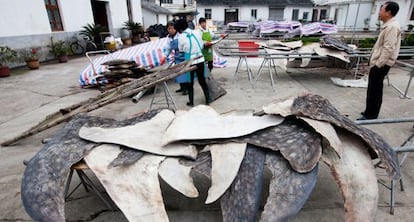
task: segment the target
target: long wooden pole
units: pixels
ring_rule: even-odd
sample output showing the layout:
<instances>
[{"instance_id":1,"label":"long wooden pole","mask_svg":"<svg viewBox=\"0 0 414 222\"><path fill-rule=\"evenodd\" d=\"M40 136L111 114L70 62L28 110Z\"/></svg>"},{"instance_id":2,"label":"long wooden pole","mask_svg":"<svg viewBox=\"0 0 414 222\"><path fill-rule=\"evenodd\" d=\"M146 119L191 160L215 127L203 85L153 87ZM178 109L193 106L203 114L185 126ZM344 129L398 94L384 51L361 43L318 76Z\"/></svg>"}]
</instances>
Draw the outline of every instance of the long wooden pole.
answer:
<instances>
[{"instance_id":1,"label":"long wooden pole","mask_svg":"<svg viewBox=\"0 0 414 222\"><path fill-rule=\"evenodd\" d=\"M139 92L152 87L158 84L174 78L186 72L192 71L196 69L196 67L191 65L193 59L164 70L161 70L138 79L132 81L107 91L95 97L70 106L60 110L48 116L40 123L19 135L9 140L7 140L1 143L2 146L7 146L13 144L19 140L36 134L61 123L70 120L75 115L92 111L109 104L117 100L135 95Z\"/></svg>"}]
</instances>

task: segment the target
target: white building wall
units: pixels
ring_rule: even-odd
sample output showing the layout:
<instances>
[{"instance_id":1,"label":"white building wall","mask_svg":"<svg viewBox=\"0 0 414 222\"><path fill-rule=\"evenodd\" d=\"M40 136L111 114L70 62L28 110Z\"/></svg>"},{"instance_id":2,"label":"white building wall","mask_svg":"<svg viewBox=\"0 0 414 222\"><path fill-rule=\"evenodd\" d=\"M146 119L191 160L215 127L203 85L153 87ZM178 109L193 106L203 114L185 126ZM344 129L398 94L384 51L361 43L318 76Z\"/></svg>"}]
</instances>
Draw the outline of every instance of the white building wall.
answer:
<instances>
[{"instance_id":1,"label":"white building wall","mask_svg":"<svg viewBox=\"0 0 414 222\"><path fill-rule=\"evenodd\" d=\"M205 9L211 9L212 11L211 17L214 23L219 21L224 22L224 11L225 7L224 5L214 6L202 6L198 5L197 7L197 11L200 13L196 16L196 20L198 23L198 19L201 17L205 17Z\"/></svg>"},{"instance_id":2,"label":"white building wall","mask_svg":"<svg viewBox=\"0 0 414 222\"><path fill-rule=\"evenodd\" d=\"M155 14L145 9L142 9L143 19L143 23L142 23L145 28L148 28L150 25L157 24L157 18Z\"/></svg>"},{"instance_id":3,"label":"white building wall","mask_svg":"<svg viewBox=\"0 0 414 222\"><path fill-rule=\"evenodd\" d=\"M226 5L217 5L211 6L201 5L197 5L197 10L199 13L196 17L196 22L201 17L205 17L205 9L211 9L212 11L212 17L213 23L217 23L221 24L224 23L225 17L225 9L234 9L234 8L238 9L238 20L241 21L252 21L252 22L256 21L260 19L263 20L267 20L269 15L269 10L268 6L257 5L239 6L234 6L230 7ZM253 9L257 9L257 19L253 19L251 16L251 10Z\"/></svg>"},{"instance_id":4,"label":"white building wall","mask_svg":"<svg viewBox=\"0 0 414 222\"><path fill-rule=\"evenodd\" d=\"M25 35L33 35L47 33L51 32L51 30L46 10L44 4L43 0L15 0L11 1L8 1L0 7L0 13L1 17L0 22L0 37L14 36Z\"/></svg>"},{"instance_id":5,"label":"white building wall","mask_svg":"<svg viewBox=\"0 0 414 222\"><path fill-rule=\"evenodd\" d=\"M311 21L312 19L312 8L305 7L301 7L289 6L290 7L285 7L284 12L284 20L287 21L292 21L292 16L294 8L295 9L299 9L299 12L298 19L303 19L303 14L304 12L308 12L308 17L307 21Z\"/></svg>"},{"instance_id":6,"label":"white building wall","mask_svg":"<svg viewBox=\"0 0 414 222\"><path fill-rule=\"evenodd\" d=\"M169 17L168 15L164 14L160 14L156 15L155 13L145 9L142 9L143 17L143 23L142 23L145 29L152 25L159 24L166 25L168 21Z\"/></svg>"},{"instance_id":7,"label":"white building wall","mask_svg":"<svg viewBox=\"0 0 414 222\"><path fill-rule=\"evenodd\" d=\"M143 24L143 20L144 16L142 10L141 4L141 0L131 0L131 4L132 18L134 22L137 22Z\"/></svg>"},{"instance_id":8,"label":"white building wall","mask_svg":"<svg viewBox=\"0 0 414 222\"><path fill-rule=\"evenodd\" d=\"M113 0L109 0L109 9L107 13L108 17L108 23L110 31L113 32L116 30L118 30L123 27L123 23L127 21L128 21L128 13L126 1Z\"/></svg>"},{"instance_id":9,"label":"white building wall","mask_svg":"<svg viewBox=\"0 0 414 222\"><path fill-rule=\"evenodd\" d=\"M72 32L79 31L82 27L88 23L90 24L94 23L93 13L92 10L91 5L89 1L79 0L59 0L58 2L60 9L64 31L68 32ZM40 5L44 8L44 2L42 0ZM48 18L46 23L49 23Z\"/></svg>"},{"instance_id":10,"label":"white building wall","mask_svg":"<svg viewBox=\"0 0 414 222\"><path fill-rule=\"evenodd\" d=\"M366 18L370 18L370 22L369 26L370 30L375 30L377 27L378 17L380 8L387 0L363 0L360 2L352 0L320 0L314 2L324 4L330 8L330 17L334 18L335 8L338 8L337 23L338 29L352 31L356 20L357 20L355 28L358 30L364 29L364 21ZM396 17L401 26L402 30L406 30L409 23L410 25L410 17L411 13L414 3L412 0L393 0L398 3L400 7L400 9ZM360 3L359 8L360 6L359 12L357 18L358 4Z\"/></svg>"},{"instance_id":11,"label":"white building wall","mask_svg":"<svg viewBox=\"0 0 414 222\"><path fill-rule=\"evenodd\" d=\"M251 21L253 22L258 20L259 19L263 20L267 20L269 15L269 8L268 6L256 5L247 5L249 6L245 6L239 7L239 21ZM257 19L252 18L251 15L251 10L253 9L257 9ZM223 13L224 15L224 11L223 9Z\"/></svg>"}]
</instances>

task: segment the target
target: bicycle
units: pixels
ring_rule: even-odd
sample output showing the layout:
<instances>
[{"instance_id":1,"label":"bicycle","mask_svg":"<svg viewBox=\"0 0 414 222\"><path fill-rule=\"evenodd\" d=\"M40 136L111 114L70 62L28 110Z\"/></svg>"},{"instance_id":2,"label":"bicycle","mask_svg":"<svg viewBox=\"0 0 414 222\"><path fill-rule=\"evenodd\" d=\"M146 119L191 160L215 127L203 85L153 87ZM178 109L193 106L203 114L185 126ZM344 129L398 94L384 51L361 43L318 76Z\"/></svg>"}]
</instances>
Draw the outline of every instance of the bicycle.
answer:
<instances>
[{"instance_id":1,"label":"bicycle","mask_svg":"<svg viewBox=\"0 0 414 222\"><path fill-rule=\"evenodd\" d=\"M95 51L98 49L96 44L87 36L82 36L82 39L84 40L80 40L79 35L77 32L72 38L71 45L70 43L70 48L73 54L76 55L81 55L86 53L84 52Z\"/></svg>"}]
</instances>

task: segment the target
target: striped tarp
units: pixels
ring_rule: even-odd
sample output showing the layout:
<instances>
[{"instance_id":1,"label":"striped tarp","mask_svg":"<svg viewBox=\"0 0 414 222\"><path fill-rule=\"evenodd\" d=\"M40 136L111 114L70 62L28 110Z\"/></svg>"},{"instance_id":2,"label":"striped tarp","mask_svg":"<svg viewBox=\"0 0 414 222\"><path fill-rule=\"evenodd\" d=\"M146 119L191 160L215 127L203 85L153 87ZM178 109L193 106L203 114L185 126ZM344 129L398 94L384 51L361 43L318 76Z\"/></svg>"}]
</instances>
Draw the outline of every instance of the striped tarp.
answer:
<instances>
[{"instance_id":1,"label":"striped tarp","mask_svg":"<svg viewBox=\"0 0 414 222\"><path fill-rule=\"evenodd\" d=\"M81 86L104 84L104 80L98 82L97 78L103 76L99 74L107 70L107 66L102 65L104 62L116 59L124 59L134 61L140 66L143 66L149 69L153 68L157 66L161 65L161 59L163 56L163 50L165 47L165 45L169 43L168 38L161 38L157 40L144 43L134 46L116 51L116 52L98 57L94 61L93 59L93 64L89 64L85 69L81 71L79 81ZM215 67L222 67L226 66L227 62L224 58L214 56L214 63Z\"/></svg>"},{"instance_id":2,"label":"striped tarp","mask_svg":"<svg viewBox=\"0 0 414 222\"><path fill-rule=\"evenodd\" d=\"M301 27L301 31L302 35L309 35L318 33L329 34L336 33L337 31L337 26L333 24L314 22L316 23L312 23L304 25Z\"/></svg>"},{"instance_id":3,"label":"striped tarp","mask_svg":"<svg viewBox=\"0 0 414 222\"><path fill-rule=\"evenodd\" d=\"M287 32L291 31L296 28L301 27L301 23L299 22L294 21L290 22L284 21L272 21L268 20L270 21L265 21L260 24L260 33L263 34L267 34L272 33L277 31L280 32Z\"/></svg>"}]
</instances>

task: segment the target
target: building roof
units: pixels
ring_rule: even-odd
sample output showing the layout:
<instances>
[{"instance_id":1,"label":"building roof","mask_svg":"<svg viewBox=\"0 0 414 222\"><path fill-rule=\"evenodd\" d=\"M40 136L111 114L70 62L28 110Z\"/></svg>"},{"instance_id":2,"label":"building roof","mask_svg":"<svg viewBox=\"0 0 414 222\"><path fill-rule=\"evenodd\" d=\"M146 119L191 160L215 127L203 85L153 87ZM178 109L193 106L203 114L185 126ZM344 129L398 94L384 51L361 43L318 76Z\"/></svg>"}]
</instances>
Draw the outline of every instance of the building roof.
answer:
<instances>
[{"instance_id":1,"label":"building roof","mask_svg":"<svg viewBox=\"0 0 414 222\"><path fill-rule=\"evenodd\" d=\"M142 1L141 4L142 8L155 13L160 14L172 14L172 12L165 8L164 8L153 2L146 1Z\"/></svg>"},{"instance_id":2,"label":"building roof","mask_svg":"<svg viewBox=\"0 0 414 222\"><path fill-rule=\"evenodd\" d=\"M243 5L267 5L270 7L276 7L297 6L313 6L313 2L310 0L258 0L254 1L248 0L197 0L197 4L205 5L209 5L213 4L234 6Z\"/></svg>"}]
</instances>

